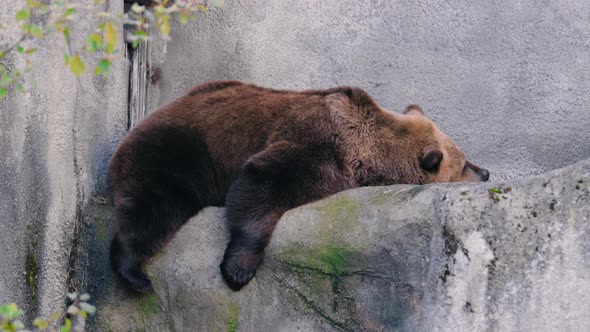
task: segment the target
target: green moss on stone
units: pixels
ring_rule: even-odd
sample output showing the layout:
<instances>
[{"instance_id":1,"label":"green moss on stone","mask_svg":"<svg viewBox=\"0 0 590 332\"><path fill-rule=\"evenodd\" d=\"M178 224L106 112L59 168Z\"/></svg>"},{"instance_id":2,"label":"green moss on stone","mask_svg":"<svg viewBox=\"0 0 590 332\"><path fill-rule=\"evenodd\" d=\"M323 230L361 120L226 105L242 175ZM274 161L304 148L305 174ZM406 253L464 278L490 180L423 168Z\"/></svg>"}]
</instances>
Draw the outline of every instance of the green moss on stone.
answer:
<instances>
[{"instance_id":1,"label":"green moss on stone","mask_svg":"<svg viewBox=\"0 0 590 332\"><path fill-rule=\"evenodd\" d=\"M295 267L312 269L322 273L337 276L342 275L353 258L363 250L364 243L354 243L351 234L360 234L362 230L358 222L359 216L359 204L352 198L346 194L340 194L322 202L313 208L323 216L324 221L319 224L317 229L318 235L318 243L309 244L296 242L286 247L276 255L278 260Z\"/></svg>"},{"instance_id":2,"label":"green moss on stone","mask_svg":"<svg viewBox=\"0 0 590 332\"><path fill-rule=\"evenodd\" d=\"M311 238L307 240L292 242L276 253L274 257L282 266L286 273L298 279L297 286L289 286L296 295L292 300L298 302L303 299L303 304L331 320L337 319L331 316L333 312L346 315L354 310L349 307L347 291L348 277L365 268L363 253L369 244L365 235L366 231L359 222L361 207L355 199L346 193L341 193L311 206L319 215L319 220L311 226L309 233Z\"/></svg>"},{"instance_id":3,"label":"green moss on stone","mask_svg":"<svg viewBox=\"0 0 590 332\"><path fill-rule=\"evenodd\" d=\"M358 221L360 213L360 207L357 201L346 194L339 194L323 202L314 209L320 213L324 220L319 225L318 229L320 245L317 249L321 250L328 247L357 247L357 245L351 243L350 234L360 234L362 230Z\"/></svg>"},{"instance_id":4,"label":"green moss on stone","mask_svg":"<svg viewBox=\"0 0 590 332\"><path fill-rule=\"evenodd\" d=\"M144 296L140 296L135 299L135 308L144 318L149 320L153 318L158 312L158 299L155 293L149 293Z\"/></svg>"},{"instance_id":5,"label":"green moss on stone","mask_svg":"<svg viewBox=\"0 0 590 332\"><path fill-rule=\"evenodd\" d=\"M37 276L39 268L35 254L33 250L29 249L27 253L25 264L25 281L28 288L31 294L36 294L37 288Z\"/></svg>"},{"instance_id":6,"label":"green moss on stone","mask_svg":"<svg viewBox=\"0 0 590 332\"><path fill-rule=\"evenodd\" d=\"M227 332L235 332L237 329L239 313L239 309L237 305L233 303L230 303L228 309L228 314L229 312L227 323Z\"/></svg>"},{"instance_id":7,"label":"green moss on stone","mask_svg":"<svg viewBox=\"0 0 590 332\"><path fill-rule=\"evenodd\" d=\"M296 267L312 269L322 273L339 276L345 273L347 266L354 263L353 260L360 253L349 247L328 245L322 246L315 246L307 247L300 243L295 243L277 255L278 260L286 263L292 266Z\"/></svg>"},{"instance_id":8,"label":"green moss on stone","mask_svg":"<svg viewBox=\"0 0 590 332\"><path fill-rule=\"evenodd\" d=\"M298 281L296 286L287 286L294 291L295 296L289 300L309 308L328 320L332 324L337 327L348 326L347 322L349 317L354 317L355 311L348 288L350 287L348 276L354 275L358 271L364 269L361 252L345 246L328 245L324 246L318 245L307 247L303 244L297 243L290 246L286 250L275 256L279 262L284 263L285 272L296 277Z\"/></svg>"},{"instance_id":9,"label":"green moss on stone","mask_svg":"<svg viewBox=\"0 0 590 332\"><path fill-rule=\"evenodd\" d=\"M344 270L346 259L350 257L354 252L348 248L327 246L321 250L318 254L317 259L325 265L331 267L334 273L338 275L342 274Z\"/></svg>"},{"instance_id":10,"label":"green moss on stone","mask_svg":"<svg viewBox=\"0 0 590 332\"><path fill-rule=\"evenodd\" d=\"M359 204L346 194L341 194L331 198L315 208L318 211L329 221L328 226L332 225L347 228L355 225L359 216ZM319 235L328 235L326 234L330 227L322 230L324 234Z\"/></svg>"}]
</instances>

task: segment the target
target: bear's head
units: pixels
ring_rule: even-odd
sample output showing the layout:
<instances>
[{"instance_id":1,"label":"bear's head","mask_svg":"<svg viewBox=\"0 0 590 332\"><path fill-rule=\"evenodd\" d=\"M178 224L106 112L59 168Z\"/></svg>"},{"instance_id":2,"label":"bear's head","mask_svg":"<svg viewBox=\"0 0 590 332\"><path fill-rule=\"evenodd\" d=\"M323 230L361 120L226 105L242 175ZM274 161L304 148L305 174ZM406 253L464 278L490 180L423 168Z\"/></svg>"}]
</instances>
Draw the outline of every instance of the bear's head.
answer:
<instances>
[{"instance_id":1,"label":"bear's head","mask_svg":"<svg viewBox=\"0 0 590 332\"><path fill-rule=\"evenodd\" d=\"M418 105L409 105L402 114L383 109L362 90L353 90L350 94L350 104L340 97L333 99L337 122L346 132L343 138L350 149L347 159L356 184L361 186L403 184L424 184L438 182L481 182L489 180L489 172L470 163L454 141L444 133L430 120L425 115Z\"/></svg>"},{"instance_id":2,"label":"bear's head","mask_svg":"<svg viewBox=\"0 0 590 332\"><path fill-rule=\"evenodd\" d=\"M454 141L444 133L430 120L424 114L421 108L416 105L409 105L401 115L395 116L395 122L405 129L406 134L403 140L404 148L399 150L399 145L397 151L403 150L409 160L414 160L414 169L419 169L421 183L444 182L480 182L487 181L490 175L488 171L473 164L466 160L465 156Z\"/></svg>"}]
</instances>

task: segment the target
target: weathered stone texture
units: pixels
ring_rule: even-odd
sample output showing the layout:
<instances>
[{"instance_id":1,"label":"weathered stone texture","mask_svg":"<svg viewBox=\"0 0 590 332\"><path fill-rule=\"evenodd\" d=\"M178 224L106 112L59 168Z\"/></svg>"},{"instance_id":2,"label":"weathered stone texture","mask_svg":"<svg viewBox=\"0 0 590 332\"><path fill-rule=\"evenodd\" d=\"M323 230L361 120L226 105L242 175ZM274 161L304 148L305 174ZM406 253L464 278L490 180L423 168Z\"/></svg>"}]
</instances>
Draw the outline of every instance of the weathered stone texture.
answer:
<instances>
[{"instance_id":1,"label":"weathered stone texture","mask_svg":"<svg viewBox=\"0 0 590 332\"><path fill-rule=\"evenodd\" d=\"M254 280L240 292L232 292L223 283L218 269L228 237L224 224L223 209L209 208L189 222L165 251L147 268L155 283L155 292L142 296L128 294L112 284L108 290L97 322L101 329L159 331L172 328L179 331L208 330L271 331L326 331L337 330L396 331L475 331L488 330L511 331L581 331L590 329L590 187L590 159L569 167L531 178L491 184L371 187L347 191L288 212L282 218L268 248L265 261Z\"/></svg>"},{"instance_id":2,"label":"weathered stone texture","mask_svg":"<svg viewBox=\"0 0 590 332\"><path fill-rule=\"evenodd\" d=\"M10 90L8 97L0 101L0 226L0 303L16 302L25 312L28 321L38 315L47 317L65 306L65 295L69 287L78 284L73 276L76 239L86 215L81 212L91 199L99 199L106 194L105 168L118 142L125 132L127 124L127 64L125 58L120 58L112 64L109 78L92 76L92 70L95 59L83 57L87 64L87 71L78 79L63 65L64 53L67 48L61 35L53 34L33 44L40 50L31 56L36 87L21 94ZM77 12L81 19L71 26L73 50L85 44L85 36L94 31L98 23L93 6L79 6ZM0 30L0 43L2 48L18 38L19 30L14 21L14 13L25 5L23 0L0 6L0 21L8 26L8 30ZM15 52L0 61L10 69L22 65L23 59ZM110 6L104 5L103 10L122 12L122 3L111 2ZM30 40L25 47L32 47Z\"/></svg>"}]
</instances>

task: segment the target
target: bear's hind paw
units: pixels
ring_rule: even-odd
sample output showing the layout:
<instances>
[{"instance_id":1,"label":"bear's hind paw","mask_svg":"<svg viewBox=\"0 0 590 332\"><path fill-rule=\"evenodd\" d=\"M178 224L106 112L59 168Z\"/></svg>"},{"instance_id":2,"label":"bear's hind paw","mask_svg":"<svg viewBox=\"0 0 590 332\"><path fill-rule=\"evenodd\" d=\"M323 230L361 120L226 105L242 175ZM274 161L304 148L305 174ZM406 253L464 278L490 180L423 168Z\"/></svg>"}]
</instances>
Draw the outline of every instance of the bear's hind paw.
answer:
<instances>
[{"instance_id":1,"label":"bear's hind paw","mask_svg":"<svg viewBox=\"0 0 590 332\"><path fill-rule=\"evenodd\" d=\"M120 271L119 275L125 284L130 288L135 291L142 293L148 292L153 288L150 280L144 273L140 272L128 272Z\"/></svg>"}]
</instances>

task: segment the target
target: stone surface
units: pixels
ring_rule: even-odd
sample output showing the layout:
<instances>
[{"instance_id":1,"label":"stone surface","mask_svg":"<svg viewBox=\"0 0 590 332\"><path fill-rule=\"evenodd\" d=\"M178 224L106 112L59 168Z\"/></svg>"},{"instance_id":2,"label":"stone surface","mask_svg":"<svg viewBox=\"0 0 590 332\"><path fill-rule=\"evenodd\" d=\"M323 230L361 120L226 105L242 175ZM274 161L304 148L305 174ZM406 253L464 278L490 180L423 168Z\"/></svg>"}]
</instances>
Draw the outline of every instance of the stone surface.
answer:
<instances>
[{"instance_id":1,"label":"stone surface","mask_svg":"<svg viewBox=\"0 0 590 332\"><path fill-rule=\"evenodd\" d=\"M78 287L73 270L75 239L86 217L81 212L91 199L105 194L105 168L114 149L127 128L127 66L125 58L120 58L113 64L109 78L92 76L91 58L84 58L90 68L78 80L63 64L64 52L67 48L61 35L53 34L34 44L40 50L31 56L33 75L38 87L21 94L11 90L8 97L0 102L0 229L0 303L16 302L26 313L27 322L39 314L47 317L65 306L65 295L69 287ZM0 22L9 29L0 31L0 49L13 42L19 35L14 19L15 12L24 6L24 0L14 2L0 1ZM81 17L78 23L71 25L73 50L85 44L84 36L94 31L98 23L90 6L79 6L76 13ZM14 52L0 62L9 68L23 64L22 56ZM122 2L113 2L105 11L122 12Z\"/></svg>"},{"instance_id":2,"label":"stone surface","mask_svg":"<svg viewBox=\"0 0 590 332\"><path fill-rule=\"evenodd\" d=\"M539 4L534 0L508 1L496 0L476 2L436 0L424 2L409 1L365 0L236 1L228 0L222 10L213 10L185 26L175 22L169 44L151 46L150 74L154 79L148 90L149 109L153 110L184 93L192 86L209 80L238 79L276 88L302 89L352 85L366 89L383 107L399 111L412 102L421 105L430 117L461 146L472 161L490 169L493 180L505 179L543 173L590 157L590 41L590 1L578 0Z\"/></svg>"},{"instance_id":3,"label":"stone surface","mask_svg":"<svg viewBox=\"0 0 590 332\"><path fill-rule=\"evenodd\" d=\"M195 331L360 331L476 331L480 330L519 331L582 331L590 329L590 176L590 159L568 167L538 176L501 183L378 187L350 190L287 212L280 221L267 252L265 260L253 281L240 292L232 292L223 283L218 268L228 238L223 219L224 209L208 208L188 223L162 254L155 258L148 270L154 281L155 292L140 296L126 293L113 283L105 289L94 328L98 330Z\"/></svg>"}]
</instances>

